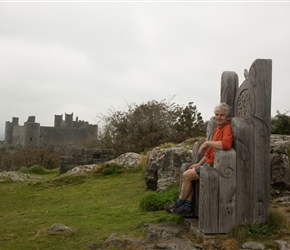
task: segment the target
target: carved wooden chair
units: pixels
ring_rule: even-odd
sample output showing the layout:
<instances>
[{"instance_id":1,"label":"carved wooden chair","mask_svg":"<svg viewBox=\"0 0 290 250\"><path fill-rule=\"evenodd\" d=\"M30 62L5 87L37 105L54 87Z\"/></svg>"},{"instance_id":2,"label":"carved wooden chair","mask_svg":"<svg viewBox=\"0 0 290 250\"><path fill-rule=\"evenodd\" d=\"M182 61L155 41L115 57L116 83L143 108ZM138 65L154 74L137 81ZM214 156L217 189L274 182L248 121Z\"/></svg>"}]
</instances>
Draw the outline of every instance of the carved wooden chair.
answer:
<instances>
[{"instance_id":1,"label":"carved wooden chair","mask_svg":"<svg viewBox=\"0 0 290 250\"><path fill-rule=\"evenodd\" d=\"M227 151L223 150L215 150L215 159L213 167L202 167L200 175L200 181L194 184L195 194L193 202L195 213L198 217L198 229L205 234L227 233L236 225L243 223L247 224L264 222L268 218L270 195L270 165L269 161L270 145L270 120L272 69L272 60L257 59L251 66L249 72L245 70L245 79L242 84L238 87L238 75L234 72L223 72L221 80L221 102L225 102L232 107L232 118L231 122L234 140L233 148ZM202 156L196 154L200 143L196 142L193 148L193 163L198 162ZM210 120L207 131L207 139L210 139L212 132L215 127L214 121ZM181 172L185 171L192 163L184 163L181 168Z\"/></svg>"}]
</instances>

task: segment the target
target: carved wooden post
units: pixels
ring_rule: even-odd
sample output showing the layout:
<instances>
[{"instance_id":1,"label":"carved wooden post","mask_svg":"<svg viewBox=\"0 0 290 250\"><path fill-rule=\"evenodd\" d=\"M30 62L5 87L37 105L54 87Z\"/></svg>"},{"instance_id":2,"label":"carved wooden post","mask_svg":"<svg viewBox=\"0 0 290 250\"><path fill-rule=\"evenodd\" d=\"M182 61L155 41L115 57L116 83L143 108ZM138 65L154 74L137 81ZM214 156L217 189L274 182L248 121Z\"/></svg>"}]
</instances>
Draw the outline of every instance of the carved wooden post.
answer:
<instances>
[{"instance_id":1,"label":"carved wooden post","mask_svg":"<svg viewBox=\"0 0 290 250\"><path fill-rule=\"evenodd\" d=\"M241 85L236 96L235 105L235 114L238 118L233 119L232 123L233 127L235 142L234 146L237 153L237 174L238 186L237 193L238 197L237 205L238 213L237 223L245 222L246 223L264 222L268 218L270 197L270 165L269 161L270 143L271 96L272 60L267 60L257 59L252 65L249 71L249 76Z\"/></svg>"},{"instance_id":2,"label":"carved wooden post","mask_svg":"<svg viewBox=\"0 0 290 250\"><path fill-rule=\"evenodd\" d=\"M202 232L206 234L210 234L219 233L218 227L219 221L218 214L219 194L219 188L218 190L219 183L219 178L218 173L216 169L208 166L204 166L200 172L200 182L199 205L199 216L198 227Z\"/></svg>"},{"instance_id":3,"label":"carved wooden post","mask_svg":"<svg viewBox=\"0 0 290 250\"><path fill-rule=\"evenodd\" d=\"M224 102L228 104L231 108L231 117L234 117L235 105L235 100L236 94L238 87L238 75L234 72L228 71L226 71L222 73L221 82L221 87L220 102Z\"/></svg>"},{"instance_id":4,"label":"carved wooden post","mask_svg":"<svg viewBox=\"0 0 290 250\"><path fill-rule=\"evenodd\" d=\"M237 224L242 223L247 223L252 221L253 216L252 215L253 211L252 198L251 200L252 186L251 181L249 181L253 179L253 171L254 167L253 158L253 149L254 131L252 122L243 118L237 117L232 119L232 128L234 140L234 147L236 151L237 159L236 157L237 171L237 175L236 179L237 183L237 193L236 220Z\"/></svg>"}]
</instances>

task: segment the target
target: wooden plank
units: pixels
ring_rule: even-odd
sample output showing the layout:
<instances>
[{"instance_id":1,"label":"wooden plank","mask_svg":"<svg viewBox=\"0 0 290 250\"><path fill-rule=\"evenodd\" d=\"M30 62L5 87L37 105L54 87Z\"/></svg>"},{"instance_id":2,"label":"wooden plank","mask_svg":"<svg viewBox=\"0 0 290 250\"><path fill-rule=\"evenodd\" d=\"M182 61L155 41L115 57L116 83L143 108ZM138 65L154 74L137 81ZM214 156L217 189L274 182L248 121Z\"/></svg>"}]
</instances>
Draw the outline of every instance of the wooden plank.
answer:
<instances>
[{"instance_id":1,"label":"wooden plank","mask_svg":"<svg viewBox=\"0 0 290 250\"><path fill-rule=\"evenodd\" d=\"M236 213L236 224L244 223L247 224L252 222L253 214L253 206L252 195L253 185L252 181L253 177L253 170L254 166L253 159L254 132L253 125L251 121L243 118L236 117L232 119L232 125L234 140L234 146L236 153L237 188Z\"/></svg>"},{"instance_id":2,"label":"wooden plank","mask_svg":"<svg viewBox=\"0 0 290 250\"><path fill-rule=\"evenodd\" d=\"M231 110L231 117L234 117L235 105L235 99L238 87L238 75L234 72L230 71L226 71L222 73L221 80L221 87L220 102L224 102L228 104L232 109Z\"/></svg>"},{"instance_id":3,"label":"wooden plank","mask_svg":"<svg viewBox=\"0 0 290 250\"><path fill-rule=\"evenodd\" d=\"M237 181L236 174L236 153L233 148L227 151L223 150L215 150L215 162L214 166L217 170L219 175L219 186L218 211L219 220L218 222L219 226L218 233L228 233L234 226L236 221L235 216L236 218L236 179Z\"/></svg>"},{"instance_id":4,"label":"wooden plank","mask_svg":"<svg viewBox=\"0 0 290 250\"><path fill-rule=\"evenodd\" d=\"M218 233L218 203L219 181L217 171L213 167L203 166L201 169L200 187L199 208L199 229L205 234L213 234Z\"/></svg>"},{"instance_id":5,"label":"wooden plank","mask_svg":"<svg viewBox=\"0 0 290 250\"><path fill-rule=\"evenodd\" d=\"M257 59L252 65L249 72L249 89L253 94L255 100L250 100L250 106L251 120L253 121L255 130L254 159L254 168L253 193L253 222L257 222L259 223L263 222L268 218L270 197L270 164L269 160L270 146L270 129L271 109L272 61L270 60Z\"/></svg>"}]
</instances>

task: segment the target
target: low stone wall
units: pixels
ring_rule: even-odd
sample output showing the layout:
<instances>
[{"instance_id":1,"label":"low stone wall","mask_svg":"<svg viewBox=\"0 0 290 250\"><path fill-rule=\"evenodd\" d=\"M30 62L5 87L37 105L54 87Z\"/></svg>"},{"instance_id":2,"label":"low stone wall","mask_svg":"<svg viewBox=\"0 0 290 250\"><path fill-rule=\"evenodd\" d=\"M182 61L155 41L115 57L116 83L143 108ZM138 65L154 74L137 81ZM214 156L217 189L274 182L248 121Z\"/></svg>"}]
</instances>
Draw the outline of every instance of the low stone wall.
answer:
<instances>
[{"instance_id":1,"label":"low stone wall","mask_svg":"<svg viewBox=\"0 0 290 250\"><path fill-rule=\"evenodd\" d=\"M99 164L110 160L114 158L113 150L105 149L91 149L80 147L72 147L68 149L67 148L65 155L60 158L60 164L59 173L62 174L67 172L77 166L82 165L95 164Z\"/></svg>"}]
</instances>

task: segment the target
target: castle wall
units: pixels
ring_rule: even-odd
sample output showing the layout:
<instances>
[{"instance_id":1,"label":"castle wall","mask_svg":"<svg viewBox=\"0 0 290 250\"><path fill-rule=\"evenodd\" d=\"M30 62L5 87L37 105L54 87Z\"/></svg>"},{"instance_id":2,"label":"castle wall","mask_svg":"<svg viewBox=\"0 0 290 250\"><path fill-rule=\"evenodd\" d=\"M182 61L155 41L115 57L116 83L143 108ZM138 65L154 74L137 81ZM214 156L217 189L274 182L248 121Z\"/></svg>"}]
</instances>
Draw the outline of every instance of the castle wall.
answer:
<instances>
[{"instance_id":1,"label":"castle wall","mask_svg":"<svg viewBox=\"0 0 290 250\"><path fill-rule=\"evenodd\" d=\"M55 115L54 126L55 127L61 127L61 124L63 120L62 119L62 115Z\"/></svg>"},{"instance_id":2,"label":"castle wall","mask_svg":"<svg viewBox=\"0 0 290 250\"><path fill-rule=\"evenodd\" d=\"M40 126L40 123L35 123L35 116L29 116L27 122L24 123L24 126L18 126L18 118L13 118L13 122L6 122L5 133L5 142L8 143L25 146L29 145L33 145L41 147L48 145L53 145L59 147L63 147L75 145L83 145L88 140L96 139L97 137L98 125L92 125L87 122L83 121L73 121L73 114L66 114L64 122L62 119L62 115L55 115L54 127L50 127Z\"/></svg>"},{"instance_id":3,"label":"castle wall","mask_svg":"<svg viewBox=\"0 0 290 250\"><path fill-rule=\"evenodd\" d=\"M56 146L64 146L75 145L73 144L84 142L87 138L86 133L86 129L84 128L75 129L73 128L63 128L57 127L59 128L51 127L40 127L40 137L39 146L53 145Z\"/></svg>"},{"instance_id":4,"label":"castle wall","mask_svg":"<svg viewBox=\"0 0 290 250\"><path fill-rule=\"evenodd\" d=\"M15 126L13 127L13 131L12 142L10 143L17 145L24 145L24 126Z\"/></svg>"},{"instance_id":5,"label":"castle wall","mask_svg":"<svg viewBox=\"0 0 290 250\"><path fill-rule=\"evenodd\" d=\"M7 121L5 125L5 142L11 144L13 140L13 127L14 127L12 123L8 121Z\"/></svg>"},{"instance_id":6,"label":"castle wall","mask_svg":"<svg viewBox=\"0 0 290 250\"><path fill-rule=\"evenodd\" d=\"M73 113L71 114L65 114L65 122L64 120L65 124L65 127L68 128L73 128Z\"/></svg>"},{"instance_id":7,"label":"castle wall","mask_svg":"<svg viewBox=\"0 0 290 250\"><path fill-rule=\"evenodd\" d=\"M29 119L29 121L24 123L24 129L23 144L21 145L26 146L30 145L39 146L40 127L40 123L34 123L35 119Z\"/></svg>"},{"instance_id":8,"label":"castle wall","mask_svg":"<svg viewBox=\"0 0 290 250\"><path fill-rule=\"evenodd\" d=\"M5 127L5 142L11 144L13 141L13 130L14 126L19 126L18 121L19 123L19 118L13 117L12 120L12 122L8 121L6 122Z\"/></svg>"}]
</instances>

